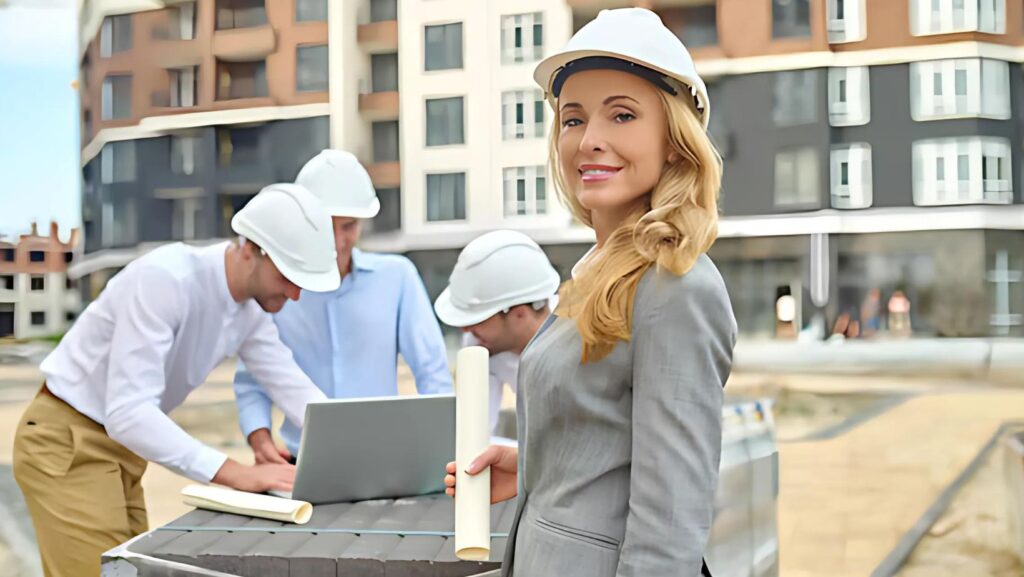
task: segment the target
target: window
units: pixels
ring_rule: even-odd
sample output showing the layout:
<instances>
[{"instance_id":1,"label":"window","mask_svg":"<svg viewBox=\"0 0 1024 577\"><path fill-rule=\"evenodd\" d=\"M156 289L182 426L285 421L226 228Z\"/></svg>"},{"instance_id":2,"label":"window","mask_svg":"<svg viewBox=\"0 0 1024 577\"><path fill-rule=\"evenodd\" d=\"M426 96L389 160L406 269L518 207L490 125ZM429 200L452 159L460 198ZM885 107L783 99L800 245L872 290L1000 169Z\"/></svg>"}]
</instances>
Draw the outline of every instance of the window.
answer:
<instances>
[{"instance_id":1,"label":"window","mask_svg":"<svg viewBox=\"0 0 1024 577\"><path fill-rule=\"evenodd\" d=\"M371 22L375 22L392 21L397 19L397 0L370 0L370 14Z\"/></svg>"},{"instance_id":2,"label":"window","mask_svg":"<svg viewBox=\"0 0 1024 577\"><path fill-rule=\"evenodd\" d=\"M397 162L399 159L399 121L386 121L384 122L374 122L372 126L373 134L373 140L374 162Z\"/></svg>"},{"instance_id":3,"label":"window","mask_svg":"<svg viewBox=\"0 0 1024 577\"><path fill-rule=\"evenodd\" d=\"M102 202L102 244L103 248L128 246L136 243L137 233L135 202L131 197L116 202L106 201Z\"/></svg>"},{"instance_id":4,"label":"window","mask_svg":"<svg viewBox=\"0 0 1024 577\"><path fill-rule=\"evenodd\" d=\"M810 37L810 13L809 0L772 0L772 38L805 37Z\"/></svg>"},{"instance_id":5,"label":"window","mask_svg":"<svg viewBox=\"0 0 1024 577\"><path fill-rule=\"evenodd\" d=\"M463 115L463 97L452 97L439 99L427 99L426 104L427 130L426 139L426 146L436 146L458 144L464 144Z\"/></svg>"},{"instance_id":6,"label":"window","mask_svg":"<svg viewBox=\"0 0 1024 577\"><path fill-rule=\"evenodd\" d=\"M913 146L914 202L918 205L983 204L1009 204L1013 199L1010 143L1007 139L990 137L964 137L916 141Z\"/></svg>"},{"instance_id":7,"label":"window","mask_svg":"<svg viewBox=\"0 0 1024 577\"><path fill-rule=\"evenodd\" d=\"M69 264L73 261L74 255L72 252L65 252L63 255L65 264Z\"/></svg>"},{"instance_id":8,"label":"window","mask_svg":"<svg viewBox=\"0 0 1024 577\"><path fill-rule=\"evenodd\" d=\"M14 290L14 275L2 275L0 278L0 289L9 290Z\"/></svg>"},{"instance_id":9,"label":"window","mask_svg":"<svg viewBox=\"0 0 1024 577\"><path fill-rule=\"evenodd\" d=\"M174 174L191 175L195 173L196 153L200 140L199 136L185 135L173 135L170 137L171 151L171 170Z\"/></svg>"},{"instance_id":10,"label":"window","mask_svg":"<svg viewBox=\"0 0 1024 577\"><path fill-rule=\"evenodd\" d=\"M177 39L184 40L193 40L195 37L196 11L196 2L189 2L177 5L173 10L174 20L177 26Z\"/></svg>"},{"instance_id":11,"label":"window","mask_svg":"<svg viewBox=\"0 0 1024 577\"><path fill-rule=\"evenodd\" d=\"M41 263L45 262L45 251L30 251L29 255L30 257L30 262L37 263Z\"/></svg>"},{"instance_id":12,"label":"window","mask_svg":"<svg viewBox=\"0 0 1024 577\"><path fill-rule=\"evenodd\" d=\"M828 14L827 19L828 40L832 43L839 43L859 41L866 39L866 16L864 0L828 0L827 5Z\"/></svg>"},{"instance_id":13,"label":"window","mask_svg":"<svg viewBox=\"0 0 1024 577\"><path fill-rule=\"evenodd\" d=\"M65 314L65 319L68 323L72 322L76 319L76 315L74 312L70 311L66 311Z\"/></svg>"},{"instance_id":14,"label":"window","mask_svg":"<svg viewBox=\"0 0 1024 577\"><path fill-rule=\"evenodd\" d=\"M297 90L301 92L322 92L328 90L328 45L315 45L313 46L298 46L296 50L296 80Z\"/></svg>"},{"instance_id":15,"label":"window","mask_svg":"<svg viewBox=\"0 0 1024 577\"><path fill-rule=\"evenodd\" d=\"M327 21L328 11L328 0L296 0L295 5L296 9L295 18L296 22L319 21Z\"/></svg>"},{"instance_id":16,"label":"window","mask_svg":"<svg viewBox=\"0 0 1024 577\"><path fill-rule=\"evenodd\" d=\"M136 178L135 141L128 141L106 143L101 152L101 183L108 184L127 182L133 182Z\"/></svg>"},{"instance_id":17,"label":"window","mask_svg":"<svg viewBox=\"0 0 1024 577\"><path fill-rule=\"evenodd\" d=\"M216 30L223 30L261 26L267 23L264 0L216 0Z\"/></svg>"},{"instance_id":18,"label":"window","mask_svg":"<svg viewBox=\"0 0 1024 577\"><path fill-rule=\"evenodd\" d=\"M224 100L260 97L267 97L266 61L246 62L228 62L218 61L218 81L217 100Z\"/></svg>"},{"instance_id":19,"label":"window","mask_svg":"<svg viewBox=\"0 0 1024 577\"><path fill-rule=\"evenodd\" d=\"M203 198L201 197L186 197L173 199L172 236L173 240L192 240L196 238L199 224Z\"/></svg>"},{"instance_id":20,"label":"window","mask_svg":"<svg viewBox=\"0 0 1024 577\"><path fill-rule=\"evenodd\" d=\"M465 220L465 173L427 174L427 222L458 220Z\"/></svg>"},{"instance_id":21,"label":"window","mask_svg":"<svg viewBox=\"0 0 1024 577\"><path fill-rule=\"evenodd\" d=\"M3 251L3 257L4 261L9 262L15 262L16 258L16 253L15 249L11 248L4 248Z\"/></svg>"},{"instance_id":22,"label":"window","mask_svg":"<svg viewBox=\"0 0 1024 577\"><path fill-rule=\"evenodd\" d=\"M260 146L260 138L262 129L258 127L252 128L218 128L218 149L219 165L223 167L240 166L252 166L259 165L261 161Z\"/></svg>"},{"instance_id":23,"label":"window","mask_svg":"<svg viewBox=\"0 0 1024 577\"><path fill-rule=\"evenodd\" d=\"M381 206L380 211L372 220L368 232L379 233L398 230L401 230L401 192L399 188L389 188L385 189L378 189L377 191Z\"/></svg>"},{"instance_id":24,"label":"window","mask_svg":"<svg viewBox=\"0 0 1024 577\"><path fill-rule=\"evenodd\" d=\"M1006 15L1005 0L911 0L911 30L913 35L918 36L973 31L995 34L1004 34L1006 30Z\"/></svg>"},{"instance_id":25,"label":"window","mask_svg":"<svg viewBox=\"0 0 1024 577\"><path fill-rule=\"evenodd\" d=\"M40 275L32 275L30 279L30 287L31 291L37 292L45 290L45 277Z\"/></svg>"},{"instance_id":26,"label":"window","mask_svg":"<svg viewBox=\"0 0 1024 577\"><path fill-rule=\"evenodd\" d=\"M222 237L232 237L236 235L231 228L231 221L235 214L241 210L255 195L249 194L222 194L220 197L220 212L219 235Z\"/></svg>"},{"instance_id":27,"label":"window","mask_svg":"<svg viewBox=\"0 0 1024 577\"><path fill-rule=\"evenodd\" d=\"M504 169L504 213L506 217L529 215L542 215L547 213L547 200L545 166L530 166L528 167L513 167Z\"/></svg>"},{"instance_id":28,"label":"window","mask_svg":"<svg viewBox=\"0 0 1024 577\"><path fill-rule=\"evenodd\" d=\"M839 209L854 209L871 207L872 201L871 146L866 143L857 143L831 149L831 207Z\"/></svg>"},{"instance_id":29,"label":"window","mask_svg":"<svg viewBox=\"0 0 1024 577\"><path fill-rule=\"evenodd\" d=\"M371 56L372 76L372 90L374 93L383 92L393 92L398 90L399 73L398 72L398 53L391 53L389 54L375 54Z\"/></svg>"},{"instance_id":30,"label":"window","mask_svg":"<svg viewBox=\"0 0 1024 577\"><path fill-rule=\"evenodd\" d=\"M502 132L504 140L532 138L540 138L544 136L544 127L545 103L542 92L538 90L521 90L517 91L507 91L502 94Z\"/></svg>"},{"instance_id":31,"label":"window","mask_svg":"<svg viewBox=\"0 0 1024 577\"><path fill-rule=\"evenodd\" d=\"M463 65L463 55L462 22L444 25L430 26L425 26L425 71L453 69L461 69Z\"/></svg>"},{"instance_id":32,"label":"window","mask_svg":"<svg viewBox=\"0 0 1024 577\"><path fill-rule=\"evenodd\" d=\"M170 87L169 94L170 94L169 103L170 107L192 107L197 105L196 98L198 93L197 80L197 66L168 70Z\"/></svg>"},{"instance_id":33,"label":"window","mask_svg":"<svg viewBox=\"0 0 1024 577\"><path fill-rule=\"evenodd\" d=\"M132 75L110 75L103 80L101 99L102 115L102 120L114 120L130 118L132 109Z\"/></svg>"},{"instance_id":34,"label":"window","mask_svg":"<svg viewBox=\"0 0 1024 577\"><path fill-rule=\"evenodd\" d=\"M773 117L776 126L791 126L812 123L817 120L817 70L799 70L778 72L774 76L774 94Z\"/></svg>"},{"instance_id":35,"label":"window","mask_svg":"<svg viewBox=\"0 0 1024 577\"><path fill-rule=\"evenodd\" d=\"M829 68L829 121L832 126L850 126L867 124L870 120L870 98L869 67L864 67Z\"/></svg>"},{"instance_id":36,"label":"window","mask_svg":"<svg viewBox=\"0 0 1024 577\"><path fill-rule=\"evenodd\" d=\"M33 311L31 314L31 326L45 326L46 322L46 316L45 312Z\"/></svg>"},{"instance_id":37,"label":"window","mask_svg":"<svg viewBox=\"0 0 1024 577\"><path fill-rule=\"evenodd\" d=\"M687 48L692 49L697 47L714 45L718 44L717 21L717 7L713 2L706 5L678 8L668 8L660 10L659 13L665 25L677 36L683 41Z\"/></svg>"},{"instance_id":38,"label":"window","mask_svg":"<svg viewBox=\"0 0 1024 577\"><path fill-rule=\"evenodd\" d=\"M510 64L540 61L543 55L543 28L542 13L537 13L502 16L501 29L502 64Z\"/></svg>"},{"instance_id":39,"label":"window","mask_svg":"<svg viewBox=\"0 0 1024 577\"><path fill-rule=\"evenodd\" d=\"M775 157L775 205L779 207L800 208L816 208L820 207L818 152L816 148L803 148L778 152Z\"/></svg>"},{"instance_id":40,"label":"window","mask_svg":"<svg viewBox=\"0 0 1024 577\"><path fill-rule=\"evenodd\" d=\"M964 59L927 61L910 63L911 95L911 113L914 120L922 121L965 116L1001 119L1011 118L1009 63L1004 60Z\"/></svg>"},{"instance_id":41,"label":"window","mask_svg":"<svg viewBox=\"0 0 1024 577\"><path fill-rule=\"evenodd\" d=\"M101 29L100 36L100 55L104 58L110 57L114 54L132 49L132 22L130 13L125 15L109 16L104 19Z\"/></svg>"}]
</instances>

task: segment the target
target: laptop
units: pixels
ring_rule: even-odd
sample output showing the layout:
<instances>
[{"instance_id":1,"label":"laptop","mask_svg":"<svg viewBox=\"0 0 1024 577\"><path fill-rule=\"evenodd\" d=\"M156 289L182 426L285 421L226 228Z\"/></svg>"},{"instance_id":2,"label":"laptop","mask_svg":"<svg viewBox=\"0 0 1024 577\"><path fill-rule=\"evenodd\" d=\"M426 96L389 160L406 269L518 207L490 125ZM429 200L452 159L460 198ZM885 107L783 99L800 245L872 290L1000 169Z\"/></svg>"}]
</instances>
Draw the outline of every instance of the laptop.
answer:
<instances>
[{"instance_id":1,"label":"laptop","mask_svg":"<svg viewBox=\"0 0 1024 577\"><path fill-rule=\"evenodd\" d=\"M415 496L443 491L444 466L455 456L455 396L450 394L327 400L307 405L297 462L296 480L291 495L277 491L270 494L320 504Z\"/></svg>"}]
</instances>

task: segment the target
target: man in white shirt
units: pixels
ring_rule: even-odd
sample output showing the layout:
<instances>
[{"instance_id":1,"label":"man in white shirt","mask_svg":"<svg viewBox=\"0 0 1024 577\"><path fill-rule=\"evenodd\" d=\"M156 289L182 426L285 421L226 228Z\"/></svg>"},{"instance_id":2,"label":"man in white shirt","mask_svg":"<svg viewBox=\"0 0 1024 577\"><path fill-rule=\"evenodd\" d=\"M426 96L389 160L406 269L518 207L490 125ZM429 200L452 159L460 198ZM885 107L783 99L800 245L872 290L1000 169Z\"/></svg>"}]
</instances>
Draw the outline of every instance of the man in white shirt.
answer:
<instances>
[{"instance_id":1,"label":"man in white shirt","mask_svg":"<svg viewBox=\"0 0 1024 577\"><path fill-rule=\"evenodd\" d=\"M239 240L201 248L172 243L142 256L112 278L97 300L90 304L54 351L40 365L46 381L18 424L14 447L14 475L23 492L35 527L44 570L48 577L99 575L101 553L148 529L141 477L150 460L201 483L214 482L247 491L291 490L295 467L281 464L243 465L188 435L168 417L225 357L239 355L290 420L301 425L306 404L325 397L299 368L282 342L268 312L278 312L288 300L297 300L301 289L326 292L340 285L330 218L317 198L298 184L266 186L230 223Z\"/></svg>"},{"instance_id":2,"label":"man in white shirt","mask_svg":"<svg viewBox=\"0 0 1024 577\"><path fill-rule=\"evenodd\" d=\"M550 314L557 302L556 292L560 283L559 276L540 247L525 234L508 230L500 230L482 235L468 244L460 254L449 280L449 285L435 302L435 311L443 323L464 330L463 346L478 345L487 348L490 353L490 421L492 432L496 433L504 384L516 392L519 356Z\"/></svg>"}]
</instances>

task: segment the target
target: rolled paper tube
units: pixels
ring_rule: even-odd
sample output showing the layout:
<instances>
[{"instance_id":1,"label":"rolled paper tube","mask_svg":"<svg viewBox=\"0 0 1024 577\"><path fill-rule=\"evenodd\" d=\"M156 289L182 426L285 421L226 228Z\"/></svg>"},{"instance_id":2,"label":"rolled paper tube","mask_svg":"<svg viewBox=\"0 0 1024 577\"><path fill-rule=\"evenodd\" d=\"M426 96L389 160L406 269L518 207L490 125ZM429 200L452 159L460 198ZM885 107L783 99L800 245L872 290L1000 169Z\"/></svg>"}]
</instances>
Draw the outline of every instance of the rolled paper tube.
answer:
<instances>
[{"instance_id":1,"label":"rolled paper tube","mask_svg":"<svg viewBox=\"0 0 1024 577\"><path fill-rule=\"evenodd\" d=\"M488 403L489 399L488 367L489 355L487 349L477 346L460 349L457 358L456 381L456 461L458 465L456 476L455 520L455 552L457 557L464 560L485 561L490 558L490 467L472 477L464 469L482 452L487 448L490 436Z\"/></svg>"},{"instance_id":2,"label":"rolled paper tube","mask_svg":"<svg viewBox=\"0 0 1024 577\"><path fill-rule=\"evenodd\" d=\"M251 493L213 486L197 485L193 484L182 489L181 493L185 504L194 507L223 512L264 518L289 523L304 524L308 522L312 514L312 506L309 502L281 498L268 495Z\"/></svg>"}]
</instances>

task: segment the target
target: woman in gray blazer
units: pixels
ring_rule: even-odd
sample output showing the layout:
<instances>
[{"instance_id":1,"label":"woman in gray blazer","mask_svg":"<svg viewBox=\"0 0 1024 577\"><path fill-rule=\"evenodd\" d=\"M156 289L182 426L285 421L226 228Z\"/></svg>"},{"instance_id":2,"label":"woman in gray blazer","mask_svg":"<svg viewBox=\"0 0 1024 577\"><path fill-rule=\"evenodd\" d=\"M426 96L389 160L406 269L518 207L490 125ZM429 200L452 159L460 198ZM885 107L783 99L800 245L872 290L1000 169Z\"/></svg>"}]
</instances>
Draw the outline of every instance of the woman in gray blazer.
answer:
<instances>
[{"instance_id":1,"label":"woman in gray blazer","mask_svg":"<svg viewBox=\"0 0 1024 577\"><path fill-rule=\"evenodd\" d=\"M534 75L555 109L550 162L559 194L577 218L595 230L597 245L573 270L573 279L563 286L561 303L524 352L519 369L519 448L491 447L466 468L471 475L490 466L494 502L518 495L518 506L502 573L519 577L642 577L699 575L710 527L719 466L723 387L729 375L736 327L725 285L706 252L717 236L717 196L721 179L720 159L705 131L709 109L706 91L685 48L653 12L641 9L606 10L574 36L564 50L542 61ZM453 462L446 481L454 495Z\"/></svg>"}]
</instances>

